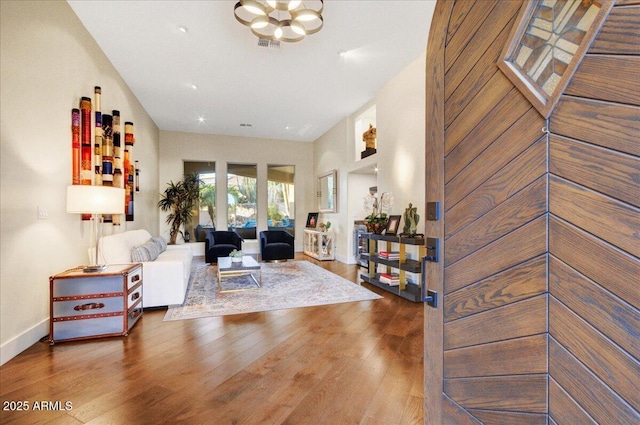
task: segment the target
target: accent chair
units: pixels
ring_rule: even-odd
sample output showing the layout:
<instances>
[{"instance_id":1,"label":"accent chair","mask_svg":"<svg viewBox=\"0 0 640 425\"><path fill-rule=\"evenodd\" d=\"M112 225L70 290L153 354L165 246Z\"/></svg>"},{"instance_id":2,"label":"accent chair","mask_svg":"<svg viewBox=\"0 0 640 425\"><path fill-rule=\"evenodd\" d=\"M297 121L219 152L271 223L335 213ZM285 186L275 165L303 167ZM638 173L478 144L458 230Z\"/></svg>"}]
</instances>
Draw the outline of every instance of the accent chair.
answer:
<instances>
[{"instance_id":1,"label":"accent chair","mask_svg":"<svg viewBox=\"0 0 640 425\"><path fill-rule=\"evenodd\" d=\"M262 261L278 261L282 260L293 259L295 255L294 250L294 237L289 233L283 230L268 230L260 232L260 253Z\"/></svg>"},{"instance_id":2,"label":"accent chair","mask_svg":"<svg viewBox=\"0 0 640 425\"><path fill-rule=\"evenodd\" d=\"M207 263L217 263L219 257L226 257L234 250L242 250L242 245L243 239L234 231L210 231L206 233L205 244L205 259Z\"/></svg>"}]
</instances>

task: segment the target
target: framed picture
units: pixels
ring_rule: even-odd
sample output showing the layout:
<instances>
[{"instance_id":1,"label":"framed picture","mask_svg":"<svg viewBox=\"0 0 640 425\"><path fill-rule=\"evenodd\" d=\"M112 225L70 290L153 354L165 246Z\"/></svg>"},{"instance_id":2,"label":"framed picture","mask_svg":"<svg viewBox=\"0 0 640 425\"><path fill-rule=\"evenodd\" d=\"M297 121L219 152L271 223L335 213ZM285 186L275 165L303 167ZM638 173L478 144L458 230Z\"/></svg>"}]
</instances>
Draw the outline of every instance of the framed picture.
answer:
<instances>
[{"instance_id":1,"label":"framed picture","mask_svg":"<svg viewBox=\"0 0 640 425\"><path fill-rule=\"evenodd\" d=\"M306 225L307 228L316 228L316 227L318 220L318 212L313 212L308 214Z\"/></svg>"},{"instance_id":2,"label":"framed picture","mask_svg":"<svg viewBox=\"0 0 640 425\"><path fill-rule=\"evenodd\" d=\"M398 230L401 218L401 215L390 215L387 224L385 231L386 236L387 235L396 235Z\"/></svg>"}]
</instances>

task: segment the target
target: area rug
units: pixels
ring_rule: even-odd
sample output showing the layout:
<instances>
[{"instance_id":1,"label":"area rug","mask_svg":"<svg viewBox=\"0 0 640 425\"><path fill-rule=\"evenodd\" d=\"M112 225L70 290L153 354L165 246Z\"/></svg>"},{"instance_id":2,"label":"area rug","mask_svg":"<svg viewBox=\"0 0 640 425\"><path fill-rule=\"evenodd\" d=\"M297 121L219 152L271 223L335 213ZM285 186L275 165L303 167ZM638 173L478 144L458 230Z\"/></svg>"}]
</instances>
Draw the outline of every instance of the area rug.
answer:
<instances>
[{"instance_id":1,"label":"area rug","mask_svg":"<svg viewBox=\"0 0 640 425\"><path fill-rule=\"evenodd\" d=\"M261 263L262 272L262 288L235 292L218 293L216 267L202 262L197 262L195 258L184 304L177 306L170 306L163 321L179 320L295 308L379 299L383 297L359 285L345 279L307 261L290 261L283 263ZM231 278L238 279L235 284L242 286L241 279L247 279L247 277Z\"/></svg>"}]
</instances>

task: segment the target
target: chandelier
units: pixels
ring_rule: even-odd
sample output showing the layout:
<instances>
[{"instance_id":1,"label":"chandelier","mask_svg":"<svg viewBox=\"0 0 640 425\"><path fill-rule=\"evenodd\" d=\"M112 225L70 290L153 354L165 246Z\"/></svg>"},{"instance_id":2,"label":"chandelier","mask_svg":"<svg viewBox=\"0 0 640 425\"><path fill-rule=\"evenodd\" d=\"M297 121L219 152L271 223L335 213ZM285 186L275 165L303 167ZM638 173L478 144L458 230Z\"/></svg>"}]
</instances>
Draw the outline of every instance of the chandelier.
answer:
<instances>
[{"instance_id":1,"label":"chandelier","mask_svg":"<svg viewBox=\"0 0 640 425\"><path fill-rule=\"evenodd\" d=\"M302 1L298 0L283 1L277 0L241 0L234 6L234 15L239 22L250 28L253 34L262 39L275 40L287 42L297 42L302 40L305 36L319 32L323 25L322 13L324 4L323 0Z\"/></svg>"}]
</instances>

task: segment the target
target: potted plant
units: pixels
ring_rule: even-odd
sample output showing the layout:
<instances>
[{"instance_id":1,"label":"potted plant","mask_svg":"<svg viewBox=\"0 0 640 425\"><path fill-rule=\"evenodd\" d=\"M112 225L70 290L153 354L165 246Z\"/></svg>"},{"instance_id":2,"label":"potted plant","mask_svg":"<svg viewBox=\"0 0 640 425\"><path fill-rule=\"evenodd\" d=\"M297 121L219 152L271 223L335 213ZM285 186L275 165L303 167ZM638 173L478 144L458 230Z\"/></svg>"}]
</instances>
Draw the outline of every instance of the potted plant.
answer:
<instances>
[{"instance_id":1,"label":"potted plant","mask_svg":"<svg viewBox=\"0 0 640 425\"><path fill-rule=\"evenodd\" d=\"M386 228L388 220L388 214L383 211L386 210L390 210L393 204L393 194L386 192L381 194L379 199L375 194L370 194L364 197L364 210L369 210L372 212L365 219L365 225L369 233L381 234Z\"/></svg>"},{"instance_id":2,"label":"potted plant","mask_svg":"<svg viewBox=\"0 0 640 425\"><path fill-rule=\"evenodd\" d=\"M177 239L178 234L182 234L181 227L187 223L191 217L194 206L199 197L199 189L202 182L197 173L193 173L184 176L183 180L176 182L170 181L164 193L160 194L161 198L157 206L164 212L169 212L166 218L166 222L170 227L170 235L169 244L175 244Z\"/></svg>"},{"instance_id":3,"label":"potted plant","mask_svg":"<svg viewBox=\"0 0 640 425\"><path fill-rule=\"evenodd\" d=\"M230 252L229 257L230 257L232 262L241 262L242 260L243 255L242 251L240 251L236 249L234 249L234 250Z\"/></svg>"}]
</instances>

